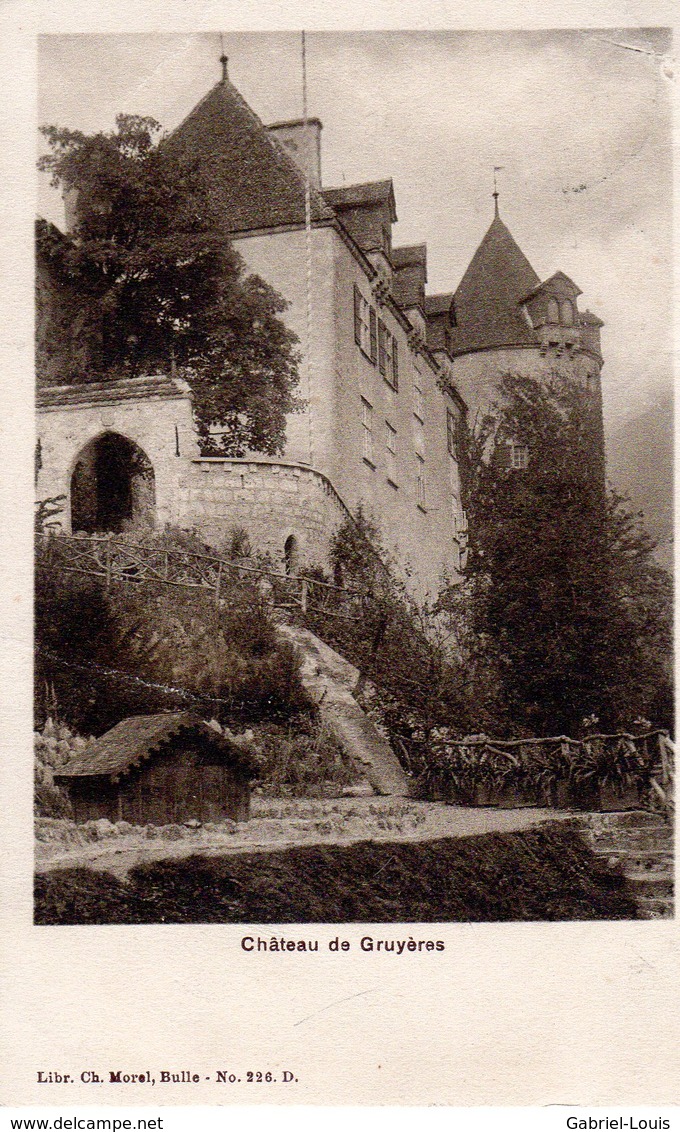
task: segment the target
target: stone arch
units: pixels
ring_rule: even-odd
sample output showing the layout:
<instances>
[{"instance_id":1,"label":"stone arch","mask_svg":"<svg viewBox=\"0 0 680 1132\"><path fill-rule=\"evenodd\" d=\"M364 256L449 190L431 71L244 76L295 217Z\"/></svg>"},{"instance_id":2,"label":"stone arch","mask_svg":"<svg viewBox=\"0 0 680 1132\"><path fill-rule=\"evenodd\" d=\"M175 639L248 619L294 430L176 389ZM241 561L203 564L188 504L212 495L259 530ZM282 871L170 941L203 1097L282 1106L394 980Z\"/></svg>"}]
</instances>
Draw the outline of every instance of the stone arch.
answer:
<instances>
[{"instance_id":1,"label":"stone arch","mask_svg":"<svg viewBox=\"0 0 680 1132\"><path fill-rule=\"evenodd\" d=\"M285 541L284 546L284 565L285 573L290 576L296 575L299 563L299 546L297 538L294 534L290 534Z\"/></svg>"},{"instance_id":2,"label":"stone arch","mask_svg":"<svg viewBox=\"0 0 680 1132\"><path fill-rule=\"evenodd\" d=\"M107 430L89 441L81 450L76 459L70 479L71 530L89 533L118 533L132 529L153 527L155 519L155 480L153 468L147 455L137 444L121 434Z\"/></svg>"}]
</instances>

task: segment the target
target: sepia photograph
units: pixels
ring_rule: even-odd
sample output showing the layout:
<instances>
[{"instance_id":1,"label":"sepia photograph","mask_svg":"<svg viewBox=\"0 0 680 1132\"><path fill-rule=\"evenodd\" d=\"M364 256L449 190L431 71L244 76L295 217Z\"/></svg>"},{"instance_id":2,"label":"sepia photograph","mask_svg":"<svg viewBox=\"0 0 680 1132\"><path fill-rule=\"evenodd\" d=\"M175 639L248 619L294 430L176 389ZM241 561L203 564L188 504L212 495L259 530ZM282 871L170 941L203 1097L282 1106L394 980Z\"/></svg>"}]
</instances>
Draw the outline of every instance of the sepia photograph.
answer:
<instances>
[{"instance_id":1,"label":"sepia photograph","mask_svg":"<svg viewBox=\"0 0 680 1132\"><path fill-rule=\"evenodd\" d=\"M241 951L319 950L318 925L365 925L355 946L366 952L435 954L445 948L442 924L672 920L674 808L672 178L672 31L661 26L597 30L245 31L39 35L37 58L35 297L34 925L242 925Z\"/></svg>"}]
</instances>

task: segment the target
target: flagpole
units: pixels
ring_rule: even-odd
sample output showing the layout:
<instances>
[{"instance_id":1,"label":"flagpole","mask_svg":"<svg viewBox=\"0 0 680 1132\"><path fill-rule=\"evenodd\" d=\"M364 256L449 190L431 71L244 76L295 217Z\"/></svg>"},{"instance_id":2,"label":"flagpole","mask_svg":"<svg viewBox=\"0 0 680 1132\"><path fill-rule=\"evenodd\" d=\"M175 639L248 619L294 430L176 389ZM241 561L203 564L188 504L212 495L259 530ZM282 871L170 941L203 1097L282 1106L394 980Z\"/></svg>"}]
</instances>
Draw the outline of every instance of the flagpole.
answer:
<instances>
[{"instance_id":1,"label":"flagpole","mask_svg":"<svg viewBox=\"0 0 680 1132\"><path fill-rule=\"evenodd\" d=\"M314 449L312 391L311 342L312 314L312 264L310 171L309 166L310 154L308 123L306 48L306 37L304 29L301 34L302 64L303 131L305 154L304 170L305 188L305 236L306 258L306 360L309 463L314 466Z\"/></svg>"}]
</instances>

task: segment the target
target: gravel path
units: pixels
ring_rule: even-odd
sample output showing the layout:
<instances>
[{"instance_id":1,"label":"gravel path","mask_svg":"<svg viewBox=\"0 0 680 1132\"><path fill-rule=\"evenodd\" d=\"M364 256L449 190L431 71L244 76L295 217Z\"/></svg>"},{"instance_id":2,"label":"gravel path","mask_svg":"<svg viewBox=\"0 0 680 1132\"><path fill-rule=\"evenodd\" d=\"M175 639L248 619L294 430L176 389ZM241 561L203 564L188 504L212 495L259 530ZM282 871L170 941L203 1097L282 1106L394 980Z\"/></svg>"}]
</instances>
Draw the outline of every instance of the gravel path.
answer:
<instances>
[{"instance_id":1,"label":"gravel path","mask_svg":"<svg viewBox=\"0 0 680 1132\"><path fill-rule=\"evenodd\" d=\"M209 823L194 830L181 826L136 828L122 833L113 825L106 836L92 840L70 822L42 822L36 843L35 862L36 871L81 866L107 871L122 879L135 866L163 859L177 859L195 854L216 855L276 850L315 844L347 845L361 841L390 842L418 841L524 829L548 821L570 818L571 813L530 807L509 810L479 807L470 808L395 798L366 797L331 799L269 799L254 797L250 821L241 823ZM73 836L82 840L74 845Z\"/></svg>"}]
</instances>

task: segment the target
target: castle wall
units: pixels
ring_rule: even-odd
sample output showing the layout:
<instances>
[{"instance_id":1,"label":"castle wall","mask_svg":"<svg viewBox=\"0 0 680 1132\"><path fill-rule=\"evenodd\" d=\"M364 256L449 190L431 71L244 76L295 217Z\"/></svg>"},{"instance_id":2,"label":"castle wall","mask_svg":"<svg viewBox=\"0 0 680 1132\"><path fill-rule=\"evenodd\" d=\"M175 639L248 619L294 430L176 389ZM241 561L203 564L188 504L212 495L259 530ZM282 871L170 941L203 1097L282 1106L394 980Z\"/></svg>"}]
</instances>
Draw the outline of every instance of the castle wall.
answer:
<instances>
[{"instance_id":1,"label":"castle wall","mask_svg":"<svg viewBox=\"0 0 680 1132\"><path fill-rule=\"evenodd\" d=\"M334 427L333 421L334 399L333 375L334 337L333 287L333 241L338 238L330 227L312 228L310 233L311 271L309 330L308 336L308 272L307 235L304 230L273 233L235 239L233 244L243 258L249 271L258 274L289 303L281 318L299 339L298 349L303 356L297 393L306 403L304 410L287 417L285 460L309 463L328 475L330 469Z\"/></svg>"},{"instance_id":2,"label":"castle wall","mask_svg":"<svg viewBox=\"0 0 680 1132\"><path fill-rule=\"evenodd\" d=\"M486 411L494 398L496 385L504 374L518 374L533 378L545 378L554 373L580 381L595 381L599 387L600 365L592 355L577 351L570 358L565 351L559 352L549 348L543 353L540 346L498 348L462 355L455 358L452 365L452 375L457 387L467 403L470 423L474 424L475 414Z\"/></svg>"},{"instance_id":3,"label":"castle wall","mask_svg":"<svg viewBox=\"0 0 680 1132\"><path fill-rule=\"evenodd\" d=\"M336 399L333 482L352 512L360 505L375 517L381 529L384 545L411 575L410 587L420 598L437 596L443 571L454 572L459 564L459 546L456 540L451 501L454 491L459 495L457 465L447 451L447 408L458 410L438 386L435 372L427 359L410 348L405 330L387 306L377 307L367 277L345 245L338 239L335 245L335 365ZM356 343L354 333L354 288L355 283L398 344L398 390L394 389ZM372 460L364 456L365 431L362 416L367 403L372 409ZM394 431L394 454L388 454L388 423ZM424 500L419 499L418 478L425 471ZM421 389L422 403L417 407L416 385Z\"/></svg>"},{"instance_id":4,"label":"castle wall","mask_svg":"<svg viewBox=\"0 0 680 1132\"><path fill-rule=\"evenodd\" d=\"M349 515L328 480L318 472L297 464L263 458L245 459L199 458L184 463L179 483L178 502L182 525L195 528L210 545L221 547L228 541L232 528L244 528L248 533L253 549L269 553L280 569L284 566L284 544L291 535L295 537L300 564L328 566L328 540Z\"/></svg>"},{"instance_id":5,"label":"castle wall","mask_svg":"<svg viewBox=\"0 0 680 1132\"><path fill-rule=\"evenodd\" d=\"M377 520L386 547L412 576L411 587L420 597L437 595L441 573L455 571L459 563L459 545L455 538L452 496L459 497L458 470L447 449L446 408L456 408L441 391L429 361L411 351L405 329L386 306L377 307L367 275L338 233L330 226L311 231L312 275L309 348L311 382L308 386L307 349L307 238L304 231L280 232L239 239L234 242L250 270L258 273L289 301L282 319L299 336L302 359L299 393L309 401L304 412L289 416L284 460L311 465L327 476L353 514L360 504ZM356 343L354 331L354 289L356 284L397 343L399 379L396 392ZM363 399L371 408L373 431L373 460L364 459ZM414 385L420 385L424 410L422 427L414 418ZM419 454L424 457L425 495L422 505L418 503ZM387 455L387 424L396 432L394 456ZM243 517L243 525L251 531L260 521ZM392 475L388 477L388 459L393 463Z\"/></svg>"}]
</instances>

